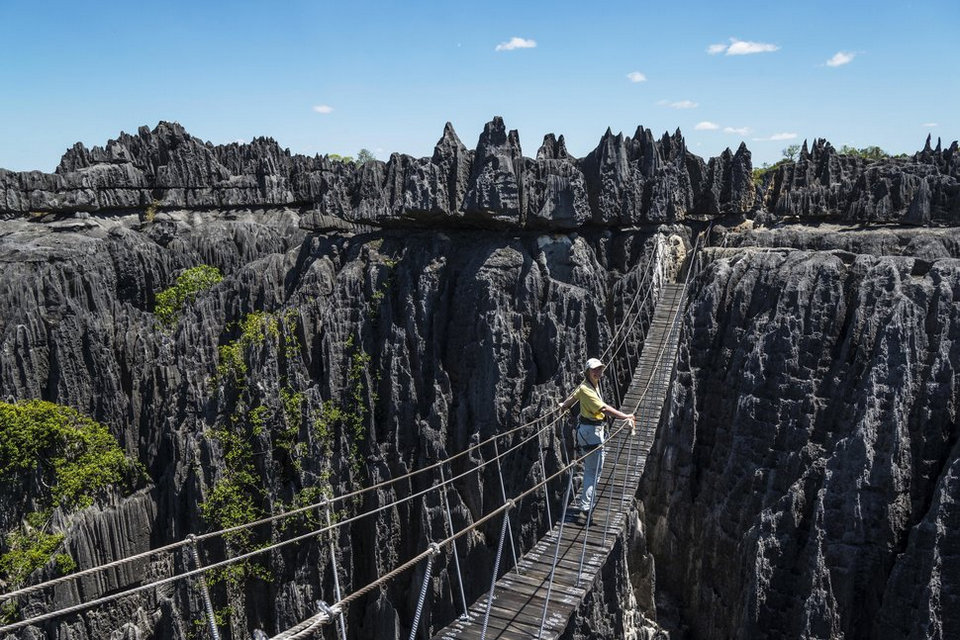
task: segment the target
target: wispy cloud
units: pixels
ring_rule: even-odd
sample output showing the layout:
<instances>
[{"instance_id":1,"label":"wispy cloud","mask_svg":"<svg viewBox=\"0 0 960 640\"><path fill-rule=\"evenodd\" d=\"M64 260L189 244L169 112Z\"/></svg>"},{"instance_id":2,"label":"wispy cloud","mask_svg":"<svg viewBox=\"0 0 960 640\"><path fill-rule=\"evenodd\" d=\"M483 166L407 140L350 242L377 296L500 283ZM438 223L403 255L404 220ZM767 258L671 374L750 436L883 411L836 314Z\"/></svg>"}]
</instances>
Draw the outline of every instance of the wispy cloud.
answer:
<instances>
[{"instance_id":1,"label":"wispy cloud","mask_svg":"<svg viewBox=\"0 0 960 640\"><path fill-rule=\"evenodd\" d=\"M789 132L784 132L780 133L776 133L768 137L755 137L751 140L758 141L776 141L791 140L796 138L799 136L795 133Z\"/></svg>"},{"instance_id":2,"label":"wispy cloud","mask_svg":"<svg viewBox=\"0 0 960 640\"><path fill-rule=\"evenodd\" d=\"M537 45L536 41L532 39L526 39L518 37L512 37L509 41L500 43L495 47L495 51L509 51L517 49L530 48L535 48Z\"/></svg>"},{"instance_id":3,"label":"wispy cloud","mask_svg":"<svg viewBox=\"0 0 960 640\"><path fill-rule=\"evenodd\" d=\"M923 123L919 126L926 128L931 128L939 126L938 123L934 122L926 122L928 123Z\"/></svg>"},{"instance_id":4,"label":"wispy cloud","mask_svg":"<svg viewBox=\"0 0 960 640\"><path fill-rule=\"evenodd\" d=\"M839 51L830 58L826 63L827 66L834 67L845 65L851 62L857 54L852 52Z\"/></svg>"},{"instance_id":5,"label":"wispy cloud","mask_svg":"<svg viewBox=\"0 0 960 640\"><path fill-rule=\"evenodd\" d=\"M313 111L317 113L324 114L328 114L334 111L333 107L325 104L319 104L321 105L316 105L312 107Z\"/></svg>"},{"instance_id":6,"label":"wispy cloud","mask_svg":"<svg viewBox=\"0 0 960 640\"><path fill-rule=\"evenodd\" d=\"M672 102L665 100L661 100L656 103L662 106L667 106L671 107L675 109L690 109L695 108L700 105L696 102L689 100L684 100Z\"/></svg>"},{"instance_id":7,"label":"wispy cloud","mask_svg":"<svg viewBox=\"0 0 960 640\"><path fill-rule=\"evenodd\" d=\"M635 83L645 82L648 78L644 74L638 71L629 72L626 77L628 78L630 82Z\"/></svg>"},{"instance_id":8,"label":"wispy cloud","mask_svg":"<svg viewBox=\"0 0 960 640\"><path fill-rule=\"evenodd\" d=\"M778 51L780 48L778 45L767 43L747 41L740 40L736 38L730 38L730 45L721 43L709 45L706 50L708 54L713 55L723 53L726 55L744 55Z\"/></svg>"},{"instance_id":9,"label":"wispy cloud","mask_svg":"<svg viewBox=\"0 0 960 640\"><path fill-rule=\"evenodd\" d=\"M736 134L740 135L745 136L750 133L751 129L748 127L742 127L736 128L728 126L723 129L724 133L732 134Z\"/></svg>"},{"instance_id":10,"label":"wispy cloud","mask_svg":"<svg viewBox=\"0 0 960 640\"><path fill-rule=\"evenodd\" d=\"M703 121L696 124L694 128L696 130L715 130L719 129L719 125L715 123L708 121Z\"/></svg>"}]
</instances>

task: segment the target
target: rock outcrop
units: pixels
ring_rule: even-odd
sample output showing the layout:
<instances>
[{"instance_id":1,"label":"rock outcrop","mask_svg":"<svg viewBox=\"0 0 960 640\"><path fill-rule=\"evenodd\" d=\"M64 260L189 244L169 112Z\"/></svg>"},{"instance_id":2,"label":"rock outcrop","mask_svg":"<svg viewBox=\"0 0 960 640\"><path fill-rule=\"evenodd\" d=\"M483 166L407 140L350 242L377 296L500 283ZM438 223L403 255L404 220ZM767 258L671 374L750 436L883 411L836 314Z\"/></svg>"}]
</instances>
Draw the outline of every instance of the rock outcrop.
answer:
<instances>
[{"instance_id":1,"label":"rock outcrop","mask_svg":"<svg viewBox=\"0 0 960 640\"><path fill-rule=\"evenodd\" d=\"M55 173L0 171L0 215L90 212L113 212L180 209L267 208L292 207L351 222L382 227L410 226L423 227L573 229L588 226L609 227L679 221L690 215L711 215L749 210L755 200L749 152L745 147L705 162L687 150L680 131L657 140L641 126L632 138L606 131L597 148L581 161L568 155L562 138L547 134L535 159L523 156L518 132L508 130L498 116L486 125L473 152L465 147L448 122L431 158L393 154L387 162L371 161L359 166L326 158L292 155L270 138L258 138L247 144L211 145L189 135L179 124L162 122L153 131L142 126L136 135L123 134L103 146L89 150L79 143L67 151Z\"/></svg>"},{"instance_id":2,"label":"rock outcrop","mask_svg":"<svg viewBox=\"0 0 960 640\"><path fill-rule=\"evenodd\" d=\"M960 634L960 574L956 570L960 540L958 419L960 344L960 254L942 257L942 243L929 255L902 256L904 245L890 244L892 256L851 253L852 246L818 251L785 249L719 249L699 279L686 319L672 401L646 467L641 490L659 594L677 606L671 614L680 637L717 638L740 637L948 638Z\"/></svg>"},{"instance_id":3,"label":"rock outcrop","mask_svg":"<svg viewBox=\"0 0 960 640\"><path fill-rule=\"evenodd\" d=\"M22 219L0 222L0 399L39 397L74 407L107 425L129 455L144 464L146 486L138 493L58 518L68 552L87 567L227 524L217 514L217 503L228 498L251 514L268 514L331 491L337 494L403 475L551 408L564 390L574 387L584 356L598 353L611 336L606 310L617 306L611 292L630 285L646 264L645 236L636 234L546 235L468 231L305 234L296 211L280 210L251 213L161 212L146 226L136 217L87 217L83 228L63 230ZM251 565L240 582L214 581L216 607L232 607L222 632L239 639L259 627L273 634L313 614L316 598L330 599L331 560L325 544L292 545ZM353 524L336 538L340 581L345 592L359 588L446 535L445 512L435 493ZM187 638L203 608L196 592L183 583L83 616L48 622L29 637L107 638L129 620L139 637ZM360 601L347 616L352 638L407 636L420 579L414 571ZM76 603L190 566L179 551L22 600L23 615ZM184 308L174 328L163 329L152 312L157 292L171 285L178 273L199 263L219 268L225 279ZM455 528L474 521L502 500L494 466L461 480L449 496ZM461 543L461 562L470 567L467 600L477 599L489 581L499 522ZM439 628L458 614L451 557L442 556L423 628ZM259 527L246 539L213 540L200 546L207 563L270 540L310 531L309 522L293 521L287 528ZM378 506L435 485L436 476L420 476L337 507L338 518ZM523 502L517 512L517 545L528 548L549 524L536 504ZM528 485L537 457L535 440L503 469L508 493ZM494 453L483 449L447 470L463 474ZM16 523L31 505L5 499L5 522ZM559 466L559 441L554 439L548 465ZM238 466L256 480L246 486L235 471ZM455 169L443 180L458 190ZM52 563L34 578L56 574Z\"/></svg>"},{"instance_id":4,"label":"rock outcrop","mask_svg":"<svg viewBox=\"0 0 960 640\"><path fill-rule=\"evenodd\" d=\"M689 152L679 131L656 138L641 126L631 138L607 131L585 159L570 156L563 136L546 135L534 159L523 155L519 135L495 117L470 151L448 124L431 157L352 163L293 155L269 138L222 146L201 142L170 122L93 148L73 147L53 174L0 171L0 401L39 398L71 406L106 425L144 474L131 493L104 492L92 507L50 516L68 552L85 567L152 548L247 517L268 514L406 474L541 414L577 382L582 360L605 347L650 257L650 236L658 230L676 235L669 253L681 261L698 226L713 221L714 247L692 290L672 397L644 475L634 529L566 634L572 638L619 633L663 638L657 621L673 629L675 637L945 638L959 635L960 472L960 313L960 197L957 146L928 145L914 156L871 162L838 154L823 140L755 185L747 146L704 160ZM431 493L347 526L332 543L284 546L232 575L210 576L226 638L277 632L314 613L317 598L330 599L335 568L344 591L355 590L448 534L444 505ZM86 614L45 623L21 637L188 639L203 608L198 593L186 585L170 585ZM407 638L423 571L421 567L356 601L346 613L350 638ZM73 604L190 566L178 551L21 599L19 616ZM459 479L448 498L458 530L503 501L494 467ZM217 267L225 278L185 305L173 326L163 327L154 313L157 294L197 264ZM206 563L315 528L312 516L200 545ZM488 586L499 522L461 540L468 602ZM460 613L451 557L438 558L420 638ZM330 516L341 519L435 486L437 477L423 475L340 504ZM36 506L39 476L26 492L0 491L0 525L7 534ZM528 501L516 509L516 544L525 549L549 526L541 506ZM536 440L503 469L508 494L539 476ZM467 473L493 454L482 450L451 464L450 473ZM543 437L549 473L560 466L558 434ZM30 576L33 581L58 572L52 561Z\"/></svg>"},{"instance_id":5,"label":"rock outcrop","mask_svg":"<svg viewBox=\"0 0 960 640\"><path fill-rule=\"evenodd\" d=\"M764 208L778 217L808 220L818 219L841 222L898 223L915 225L942 224L957 224L960 220L960 157L956 140L948 149L942 149L939 139L935 148L931 148L929 135L924 149L909 158L890 158L872 161L856 156L841 155L825 140L818 138L810 148L804 143L796 162L782 164L761 187L760 197Z\"/></svg>"}]
</instances>

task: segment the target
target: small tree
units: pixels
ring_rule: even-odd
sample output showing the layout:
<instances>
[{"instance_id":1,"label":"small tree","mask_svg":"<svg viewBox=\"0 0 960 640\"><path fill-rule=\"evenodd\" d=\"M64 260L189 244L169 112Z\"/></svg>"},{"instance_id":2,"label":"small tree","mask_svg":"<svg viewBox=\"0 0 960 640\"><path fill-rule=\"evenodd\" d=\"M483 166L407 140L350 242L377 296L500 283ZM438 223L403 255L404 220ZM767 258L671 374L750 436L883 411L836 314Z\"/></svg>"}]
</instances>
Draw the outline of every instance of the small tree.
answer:
<instances>
[{"instance_id":1,"label":"small tree","mask_svg":"<svg viewBox=\"0 0 960 640\"><path fill-rule=\"evenodd\" d=\"M796 160L801 147L797 144L793 144L783 149L782 152L783 157L791 161L795 161Z\"/></svg>"},{"instance_id":2,"label":"small tree","mask_svg":"<svg viewBox=\"0 0 960 640\"><path fill-rule=\"evenodd\" d=\"M850 155L855 156L869 160L881 160L889 157L889 154L881 148L877 146L869 146L862 148L858 148L847 145L843 145L838 152L842 155Z\"/></svg>"},{"instance_id":3,"label":"small tree","mask_svg":"<svg viewBox=\"0 0 960 640\"><path fill-rule=\"evenodd\" d=\"M357 154L356 159L356 164L361 165L365 164L376 159L373 153L366 148L362 148Z\"/></svg>"}]
</instances>

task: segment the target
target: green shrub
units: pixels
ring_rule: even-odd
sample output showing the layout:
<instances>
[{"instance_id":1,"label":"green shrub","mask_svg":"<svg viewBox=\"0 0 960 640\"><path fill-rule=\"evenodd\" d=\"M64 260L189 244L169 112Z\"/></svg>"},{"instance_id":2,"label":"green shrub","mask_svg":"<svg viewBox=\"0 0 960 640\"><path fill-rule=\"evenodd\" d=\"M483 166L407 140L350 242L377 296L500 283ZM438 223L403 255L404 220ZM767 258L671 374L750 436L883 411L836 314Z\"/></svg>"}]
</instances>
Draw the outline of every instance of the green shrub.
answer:
<instances>
[{"instance_id":1,"label":"green shrub","mask_svg":"<svg viewBox=\"0 0 960 640\"><path fill-rule=\"evenodd\" d=\"M222 275L218 268L205 265L198 266L188 269L179 275L174 285L156 295L154 312L161 327L169 328L177 323L180 313L185 305L193 301L199 293L222 281Z\"/></svg>"},{"instance_id":2,"label":"green shrub","mask_svg":"<svg viewBox=\"0 0 960 640\"><path fill-rule=\"evenodd\" d=\"M877 146L869 146L861 148L857 148L847 145L843 145L838 152L842 155L850 155L869 160L879 160L889 158L889 154L881 148Z\"/></svg>"},{"instance_id":3,"label":"green shrub","mask_svg":"<svg viewBox=\"0 0 960 640\"><path fill-rule=\"evenodd\" d=\"M5 542L8 551L0 557L0 571L11 584L18 585L24 584L28 576L34 571L46 565L64 540L64 533L49 534L43 531L29 527L23 527L7 534ZM75 569L75 564L70 556L65 554L58 554L58 568L62 563L59 557L64 556L70 561L62 564Z\"/></svg>"},{"instance_id":4,"label":"green shrub","mask_svg":"<svg viewBox=\"0 0 960 640\"><path fill-rule=\"evenodd\" d=\"M71 408L39 400L29 400L12 404L0 402L0 477L3 485L19 482L24 483L35 477L40 480L41 494L35 499L42 509L27 514L19 527L7 533L4 540L5 553L0 557L0 573L13 585L21 585L31 573L54 559L59 572L66 573L76 568L76 562L66 553L56 553L65 535L48 531L53 506L68 510L90 506L97 492L106 487L121 483L135 466L126 456L106 427ZM17 491L13 486L7 491Z\"/></svg>"},{"instance_id":5,"label":"green shrub","mask_svg":"<svg viewBox=\"0 0 960 640\"><path fill-rule=\"evenodd\" d=\"M115 439L104 426L69 407L38 400L30 400L14 404L0 403L0 477L8 479L14 474L31 474L38 469L49 486L53 503L69 508L90 506L94 494L101 488L119 482L131 466Z\"/></svg>"},{"instance_id":6,"label":"green shrub","mask_svg":"<svg viewBox=\"0 0 960 640\"><path fill-rule=\"evenodd\" d=\"M273 339L279 337L279 323L273 315L263 312L253 312L245 316L239 323L241 332L238 338L219 347L219 363L217 369L217 380L224 382L232 382L237 390L245 389L245 380L248 370L245 355L246 349L253 345L261 345L269 334Z\"/></svg>"},{"instance_id":7,"label":"green shrub","mask_svg":"<svg viewBox=\"0 0 960 640\"><path fill-rule=\"evenodd\" d=\"M143 219L148 223L152 223L154 220L159 207L161 203L160 200L155 199L144 209Z\"/></svg>"}]
</instances>

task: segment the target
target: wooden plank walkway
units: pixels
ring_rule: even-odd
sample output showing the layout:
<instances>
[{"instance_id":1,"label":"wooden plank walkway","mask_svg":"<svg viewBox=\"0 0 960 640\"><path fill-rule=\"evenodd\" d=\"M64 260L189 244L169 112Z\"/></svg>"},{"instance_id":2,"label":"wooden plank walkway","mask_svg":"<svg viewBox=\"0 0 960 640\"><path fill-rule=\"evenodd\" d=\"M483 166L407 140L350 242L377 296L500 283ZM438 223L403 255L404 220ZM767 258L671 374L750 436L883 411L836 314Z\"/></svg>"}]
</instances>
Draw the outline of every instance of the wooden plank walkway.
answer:
<instances>
[{"instance_id":1,"label":"wooden plank walkway","mask_svg":"<svg viewBox=\"0 0 960 640\"><path fill-rule=\"evenodd\" d=\"M570 619L593 584L617 539L625 530L625 513L636 490L647 454L651 448L670 381L677 344L677 335L670 335L673 318L682 300L682 285L666 284L662 290L640 358L621 406L622 411L637 414L637 435L631 438L628 428L608 440L604 464L598 484L599 496L591 526L584 527L572 522L555 525L518 563L520 574L511 568L497 582L486 635L487 640L527 638L536 638L539 633L554 555L558 557L542 638L556 638L565 631ZM488 600L485 594L471 606L466 617L457 620L434 636L434 640L480 639Z\"/></svg>"}]
</instances>

